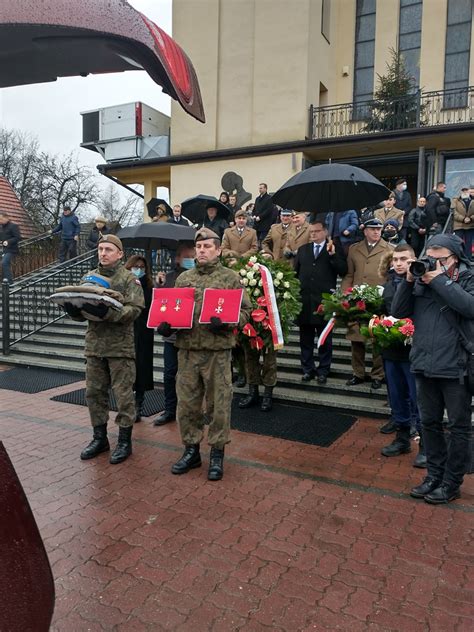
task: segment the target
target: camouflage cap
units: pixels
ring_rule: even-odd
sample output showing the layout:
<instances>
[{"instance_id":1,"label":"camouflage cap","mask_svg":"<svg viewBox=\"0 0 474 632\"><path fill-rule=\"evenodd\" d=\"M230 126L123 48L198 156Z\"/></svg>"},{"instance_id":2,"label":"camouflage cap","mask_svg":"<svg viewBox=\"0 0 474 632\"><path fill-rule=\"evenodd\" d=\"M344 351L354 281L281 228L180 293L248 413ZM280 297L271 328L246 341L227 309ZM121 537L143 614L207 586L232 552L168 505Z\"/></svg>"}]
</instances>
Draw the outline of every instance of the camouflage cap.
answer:
<instances>
[{"instance_id":1,"label":"camouflage cap","mask_svg":"<svg viewBox=\"0 0 474 632\"><path fill-rule=\"evenodd\" d=\"M209 239L216 239L220 242L221 240L218 234L217 234L208 228L203 227L197 231L194 240L196 244L199 241L201 241Z\"/></svg>"},{"instance_id":2,"label":"camouflage cap","mask_svg":"<svg viewBox=\"0 0 474 632\"><path fill-rule=\"evenodd\" d=\"M123 252L123 245L121 241L116 235L110 234L106 234L101 237L98 243L105 243L103 242L111 243L116 246L119 250Z\"/></svg>"}]
</instances>

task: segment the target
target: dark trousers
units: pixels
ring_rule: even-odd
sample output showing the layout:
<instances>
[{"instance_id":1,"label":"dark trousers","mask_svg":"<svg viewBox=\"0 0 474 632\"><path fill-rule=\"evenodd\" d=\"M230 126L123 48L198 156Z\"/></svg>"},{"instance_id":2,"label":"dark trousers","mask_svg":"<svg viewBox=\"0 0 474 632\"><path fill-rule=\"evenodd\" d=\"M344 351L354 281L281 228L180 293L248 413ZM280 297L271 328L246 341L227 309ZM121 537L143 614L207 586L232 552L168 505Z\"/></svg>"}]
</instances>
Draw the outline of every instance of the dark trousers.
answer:
<instances>
[{"instance_id":1,"label":"dark trousers","mask_svg":"<svg viewBox=\"0 0 474 632\"><path fill-rule=\"evenodd\" d=\"M384 359L383 361L389 399L392 412L392 419L395 424L402 426L416 426L419 433L421 429L420 417L419 415L417 401L416 382L414 374L410 372L410 362L396 361Z\"/></svg>"},{"instance_id":2,"label":"dark trousers","mask_svg":"<svg viewBox=\"0 0 474 632\"><path fill-rule=\"evenodd\" d=\"M4 252L1 260L2 268L2 278L7 280L9 284L13 284L13 278L11 268L11 261L14 255L9 252Z\"/></svg>"},{"instance_id":3,"label":"dark trousers","mask_svg":"<svg viewBox=\"0 0 474 632\"><path fill-rule=\"evenodd\" d=\"M455 487L462 484L464 475L469 469L471 457L471 441L472 437L471 414L471 405L472 397L465 384L456 379L430 378L417 374L416 381L419 408L426 454L428 475ZM446 408L448 420L446 428L450 432L447 438L443 424L443 415Z\"/></svg>"},{"instance_id":4,"label":"dark trousers","mask_svg":"<svg viewBox=\"0 0 474 632\"><path fill-rule=\"evenodd\" d=\"M465 247L465 251L468 257L474 262L474 227L473 229L461 230L456 230L455 234L461 238L464 243Z\"/></svg>"},{"instance_id":5,"label":"dark trousers","mask_svg":"<svg viewBox=\"0 0 474 632\"><path fill-rule=\"evenodd\" d=\"M315 337L316 331L319 337L327 323L320 324L306 324L300 325L300 339L301 361L302 368L304 373L316 372L314 359ZM319 364L317 370L317 375L326 376L329 374L332 357L332 331L327 338L325 344L319 348L318 353Z\"/></svg>"},{"instance_id":6,"label":"dark trousers","mask_svg":"<svg viewBox=\"0 0 474 632\"><path fill-rule=\"evenodd\" d=\"M73 239L69 240L62 239L60 242L59 255L59 262L62 263L67 260L77 257L77 241Z\"/></svg>"},{"instance_id":7,"label":"dark trousers","mask_svg":"<svg viewBox=\"0 0 474 632\"><path fill-rule=\"evenodd\" d=\"M176 381L176 377L178 369L178 350L173 343L165 342L164 345L164 376L163 381L164 385L165 405L165 412L175 415L177 406Z\"/></svg>"}]
</instances>

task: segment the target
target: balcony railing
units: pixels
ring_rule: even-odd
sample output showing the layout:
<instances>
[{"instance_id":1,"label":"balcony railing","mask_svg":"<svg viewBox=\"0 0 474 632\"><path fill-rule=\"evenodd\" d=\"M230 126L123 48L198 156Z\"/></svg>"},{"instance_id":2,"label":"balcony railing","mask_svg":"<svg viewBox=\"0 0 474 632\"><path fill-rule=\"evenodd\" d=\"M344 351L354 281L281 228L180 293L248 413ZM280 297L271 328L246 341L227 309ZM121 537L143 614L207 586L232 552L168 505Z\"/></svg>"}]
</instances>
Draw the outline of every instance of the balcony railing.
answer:
<instances>
[{"instance_id":1,"label":"balcony railing","mask_svg":"<svg viewBox=\"0 0 474 632\"><path fill-rule=\"evenodd\" d=\"M310 105L310 139L327 139L384 132L474 123L474 86L465 88L430 92L419 91L407 97L385 101L379 100L363 101L332 106L315 107Z\"/></svg>"}]
</instances>

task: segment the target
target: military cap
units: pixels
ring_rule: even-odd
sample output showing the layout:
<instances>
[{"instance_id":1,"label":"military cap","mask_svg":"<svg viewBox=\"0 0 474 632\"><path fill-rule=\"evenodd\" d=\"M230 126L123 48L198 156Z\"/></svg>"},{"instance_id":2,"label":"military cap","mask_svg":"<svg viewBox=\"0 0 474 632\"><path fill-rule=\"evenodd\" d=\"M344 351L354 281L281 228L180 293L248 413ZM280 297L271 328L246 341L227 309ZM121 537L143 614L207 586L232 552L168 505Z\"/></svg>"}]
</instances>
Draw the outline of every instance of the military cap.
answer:
<instances>
[{"instance_id":1,"label":"military cap","mask_svg":"<svg viewBox=\"0 0 474 632\"><path fill-rule=\"evenodd\" d=\"M373 217L364 222L364 228L382 228L383 226L383 221L376 217Z\"/></svg>"},{"instance_id":2,"label":"military cap","mask_svg":"<svg viewBox=\"0 0 474 632\"><path fill-rule=\"evenodd\" d=\"M218 234L217 234L208 228L204 227L203 227L197 231L195 235L195 244L196 242L201 241L209 239L216 239L220 242L221 240Z\"/></svg>"},{"instance_id":3,"label":"military cap","mask_svg":"<svg viewBox=\"0 0 474 632\"><path fill-rule=\"evenodd\" d=\"M307 211L301 210L294 210L293 212L292 210L292 215L305 214L307 213Z\"/></svg>"},{"instance_id":4,"label":"military cap","mask_svg":"<svg viewBox=\"0 0 474 632\"><path fill-rule=\"evenodd\" d=\"M293 211L289 209L281 209L280 214L280 215L285 216L291 216L293 213Z\"/></svg>"},{"instance_id":5,"label":"military cap","mask_svg":"<svg viewBox=\"0 0 474 632\"><path fill-rule=\"evenodd\" d=\"M104 242L110 243L117 247L119 250L123 252L123 245L121 241L116 235L111 234L108 234L104 235L100 238L98 243L106 243Z\"/></svg>"},{"instance_id":6,"label":"military cap","mask_svg":"<svg viewBox=\"0 0 474 632\"><path fill-rule=\"evenodd\" d=\"M244 217L247 218L247 212L241 209L237 211L234 216L236 218L240 217Z\"/></svg>"}]
</instances>

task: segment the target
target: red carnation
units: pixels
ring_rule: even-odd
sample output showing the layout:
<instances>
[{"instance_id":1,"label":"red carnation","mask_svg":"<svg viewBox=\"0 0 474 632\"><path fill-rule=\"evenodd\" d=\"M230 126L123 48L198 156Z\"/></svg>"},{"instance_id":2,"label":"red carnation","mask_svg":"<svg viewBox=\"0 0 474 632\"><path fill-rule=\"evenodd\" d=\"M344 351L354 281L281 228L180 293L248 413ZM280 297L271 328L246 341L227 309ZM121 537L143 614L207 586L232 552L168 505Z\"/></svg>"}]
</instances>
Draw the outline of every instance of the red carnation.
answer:
<instances>
[{"instance_id":1,"label":"red carnation","mask_svg":"<svg viewBox=\"0 0 474 632\"><path fill-rule=\"evenodd\" d=\"M392 327L393 325L393 321L389 319L384 319L381 321L381 325L385 327Z\"/></svg>"},{"instance_id":2,"label":"red carnation","mask_svg":"<svg viewBox=\"0 0 474 632\"><path fill-rule=\"evenodd\" d=\"M341 303L341 307L346 310L348 310L350 307L350 303L347 301L342 301Z\"/></svg>"},{"instance_id":3,"label":"red carnation","mask_svg":"<svg viewBox=\"0 0 474 632\"><path fill-rule=\"evenodd\" d=\"M413 336L415 330L413 324L409 323L406 323L406 324L400 327L399 330L403 335L408 336Z\"/></svg>"},{"instance_id":4,"label":"red carnation","mask_svg":"<svg viewBox=\"0 0 474 632\"><path fill-rule=\"evenodd\" d=\"M352 293L353 289L354 288L351 287L347 288L344 292L345 295L348 295Z\"/></svg>"},{"instance_id":5,"label":"red carnation","mask_svg":"<svg viewBox=\"0 0 474 632\"><path fill-rule=\"evenodd\" d=\"M321 303L316 310L316 313L319 314L324 314L324 307Z\"/></svg>"},{"instance_id":6,"label":"red carnation","mask_svg":"<svg viewBox=\"0 0 474 632\"><path fill-rule=\"evenodd\" d=\"M256 309L251 312L251 316L254 321L257 322L262 322L267 316L267 314L265 310L261 309Z\"/></svg>"},{"instance_id":7,"label":"red carnation","mask_svg":"<svg viewBox=\"0 0 474 632\"><path fill-rule=\"evenodd\" d=\"M359 310L364 311L366 310L366 305L365 301L361 300L360 300L356 302L356 306Z\"/></svg>"}]
</instances>

